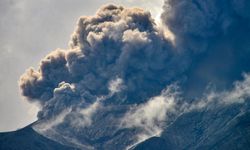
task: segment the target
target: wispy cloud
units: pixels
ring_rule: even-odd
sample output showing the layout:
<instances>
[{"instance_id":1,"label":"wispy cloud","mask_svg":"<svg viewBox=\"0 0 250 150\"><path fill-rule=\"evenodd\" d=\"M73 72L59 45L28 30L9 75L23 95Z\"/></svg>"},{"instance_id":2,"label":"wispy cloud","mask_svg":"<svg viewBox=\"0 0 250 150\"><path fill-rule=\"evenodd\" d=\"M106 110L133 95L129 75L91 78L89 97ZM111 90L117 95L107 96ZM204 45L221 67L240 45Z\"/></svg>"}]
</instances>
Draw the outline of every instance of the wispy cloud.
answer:
<instances>
[{"instance_id":1,"label":"wispy cloud","mask_svg":"<svg viewBox=\"0 0 250 150\"><path fill-rule=\"evenodd\" d=\"M161 132L162 132L164 127L167 123L165 122L169 122L168 117L176 113L176 109L177 105L176 104L178 101L178 94L177 87L175 84L168 87L164 90L162 92L159 96L154 97L150 99L144 104L137 105L131 108L131 110L127 113L126 114L122 120L122 127L129 128L139 128L141 131L136 135L137 139L136 143L138 143L147 139L154 136L160 136Z\"/></svg>"}]
</instances>

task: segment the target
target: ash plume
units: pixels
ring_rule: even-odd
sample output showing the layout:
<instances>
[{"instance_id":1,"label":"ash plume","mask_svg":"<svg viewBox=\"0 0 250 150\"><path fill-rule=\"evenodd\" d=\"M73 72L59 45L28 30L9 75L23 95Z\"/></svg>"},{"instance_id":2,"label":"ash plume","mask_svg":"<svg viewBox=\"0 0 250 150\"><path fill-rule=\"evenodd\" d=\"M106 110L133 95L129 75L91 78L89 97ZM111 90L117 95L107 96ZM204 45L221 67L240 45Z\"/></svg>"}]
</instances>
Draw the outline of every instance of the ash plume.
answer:
<instances>
[{"instance_id":1,"label":"ash plume","mask_svg":"<svg viewBox=\"0 0 250 150\"><path fill-rule=\"evenodd\" d=\"M108 136L116 138L121 137L125 137L141 131L134 131L129 129L125 130L120 127L120 121L123 116L130 107L147 101L152 97L159 95L163 89L177 77L181 75L187 68L186 61L181 54L176 52L170 40L166 39L149 12L136 8L129 9L113 5L107 5L99 9L95 16L85 16L80 18L74 33L70 42L70 48L66 50L56 50L47 55L41 62L38 70L30 69L21 77L20 82L21 91L26 98L32 102L38 102L41 106L41 111L37 114L40 122L36 127L37 131L53 139L59 139L56 133L60 133L60 137L72 137L77 141L83 140L77 144L71 142L70 144L84 146L82 145L94 146L90 144L104 136ZM112 145L112 141L103 141L94 148L103 147L107 148ZM132 144L136 137L128 139L128 143L117 142L121 144L119 148ZM62 130L62 126L69 128L72 133ZM111 123L106 123L110 117L114 118ZM103 118L102 114L108 116Z\"/></svg>"},{"instance_id":2,"label":"ash plume","mask_svg":"<svg viewBox=\"0 0 250 150\"><path fill-rule=\"evenodd\" d=\"M54 50L41 61L38 69L29 69L21 76L19 84L23 95L31 102L38 102L42 108L38 114L38 122L34 127L36 131L48 137L60 142L83 149L124 149L138 142L140 134L145 139L161 134L168 121L181 114L194 109L207 107L208 98L200 98L210 83L220 89L218 90L232 88L232 84L241 79L242 72L249 72L250 40L249 35L243 33L250 31L249 1L243 0L196 0L192 1L180 0L166 0L163 8L162 19L163 26L157 25L149 12L136 8L125 8L120 6L108 5L101 7L94 16L84 16L79 18L76 28L69 43L69 48L64 50L60 49ZM245 77L244 87L235 88L231 93L241 93L236 99L242 96L249 95L247 91L241 92L239 91L248 89L248 77ZM182 99L175 95L176 89L170 92L166 89L174 86L177 81L179 83ZM167 27L174 36L174 41L166 37ZM215 99L222 99L223 94L230 96L229 92L222 92ZM193 103L190 99L202 101ZM229 98L232 102L238 102Z\"/></svg>"}]
</instances>

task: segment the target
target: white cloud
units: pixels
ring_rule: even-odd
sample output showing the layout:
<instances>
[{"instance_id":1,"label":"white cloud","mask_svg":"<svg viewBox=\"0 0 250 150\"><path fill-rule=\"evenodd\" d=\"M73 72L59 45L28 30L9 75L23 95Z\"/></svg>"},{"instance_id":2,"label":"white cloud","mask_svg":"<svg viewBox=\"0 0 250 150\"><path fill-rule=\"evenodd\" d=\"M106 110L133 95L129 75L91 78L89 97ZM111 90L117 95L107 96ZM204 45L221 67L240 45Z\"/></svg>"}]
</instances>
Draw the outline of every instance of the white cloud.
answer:
<instances>
[{"instance_id":1,"label":"white cloud","mask_svg":"<svg viewBox=\"0 0 250 150\"><path fill-rule=\"evenodd\" d=\"M128 128L137 128L142 129L142 132L137 135L138 140L137 143L138 143L153 136L158 136L161 134L163 125L167 121L168 117L168 114L172 114L176 112L176 105L178 92L176 92L177 85L172 85L168 87L163 91L162 91L161 95L152 98L147 102L144 104L138 105L134 107L126 114L122 120L122 126Z\"/></svg>"},{"instance_id":2,"label":"white cloud","mask_svg":"<svg viewBox=\"0 0 250 150\"><path fill-rule=\"evenodd\" d=\"M248 99L250 98L250 74L243 74L243 78L244 77L242 81L235 81L234 84L233 88L230 90L221 91L221 92L212 91L206 94L197 102L190 104L183 104L182 107L183 112L188 112L197 109L202 109L206 107L208 107L214 104L217 105L221 106L225 105L229 105L237 103L243 103Z\"/></svg>"},{"instance_id":3,"label":"white cloud","mask_svg":"<svg viewBox=\"0 0 250 150\"><path fill-rule=\"evenodd\" d=\"M109 89L111 93L115 93L119 92L124 88L123 81L121 78L117 78L115 79L110 81L109 84Z\"/></svg>"},{"instance_id":4,"label":"white cloud","mask_svg":"<svg viewBox=\"0 0 250 150\"><path fill-rule=\"evenodd\" d=\"M75 127L86 127L91 125L92 123L92 117L97 110L102 106L100 101L96 101L96 102L92 104L88 107L84 109L80 110L80 114L81 114L83 118L82 119L72 120L74 121L70 123Z\"/></svg>"},{"instance_id":5,"label":"white cloud","mask_svg":"<svg viewBox=\"0 0 250 150\"><path fill-rule=\"evenodd\" d=\"M244 75L244 80L242 81L237 81L235 82L233 90L230 90L232 91L222 93L221 98L223 98L223 100L226 104L235 103L242 103L247 99L250 97L250 74L244 74L243 77Z\"/></svg>"},{"instance_id":6,"label":"white cloud","mask_svg":"<svg viewBox=\"0 0 250 150\"><path fill-rule=\"evenodd\" d=\"M48 120L42 120L41 123L39 122L34 125L33 128L40 133L49 134L50 131L54 129L52 128L58 125L63 122L66 116L71 112L71 108L69 108L64 110L60 113L61 114L55 116Z\"/></svg>"}]
</instances>

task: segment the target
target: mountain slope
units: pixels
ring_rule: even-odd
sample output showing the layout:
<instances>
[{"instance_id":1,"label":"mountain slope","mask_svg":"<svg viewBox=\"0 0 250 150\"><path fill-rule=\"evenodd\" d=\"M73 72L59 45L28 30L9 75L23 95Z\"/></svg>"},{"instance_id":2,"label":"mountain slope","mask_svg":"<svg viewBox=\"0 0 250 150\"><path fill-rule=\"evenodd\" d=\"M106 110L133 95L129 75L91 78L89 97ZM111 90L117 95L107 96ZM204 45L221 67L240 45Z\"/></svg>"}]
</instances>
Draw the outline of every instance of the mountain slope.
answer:
<instances>
[{"instance_id":1,"label":"mountain slope","mask_svg":"<svg viewBox=\"0 0 250 150\"><path fill-rule=\"evenodd\" d=\"M168 150L170 146L163 138L159 137L153 137L149 139L148 139L132 148L130 149L135 150Z\"/></svg>"},{"instance_id":2,"label":"mountain slope","mask_svg":"<svg viewBox=\"0 0 250 150\"><path fill-rule=\"evenodd\" d=\"M165 141L165 143L159 142L155 145L163 149L168 150L190 150L188 149L197 150L201 149L206 150L213 150L228 149L232 150L245 149L250 149L250 117L249 104L247 105L236 104L231 106L215 108L199 111L195 111L181 115L175 122L165 129L158 141ZM155 149L151 146L155 139L149 139L137 145L134 149L139 150L143 149L143 147L151 150Z\"/></svg>"},{"instance_id":3,"label":"mountain slope","mask_svg":"<svg viewBox=\"0 0 250 150\"><path fill-rule=\"evenodd\" d=\"M22 129L16 131L3 133L0 133L0 150L56 150L54 149L63 150L71 150L75 149L58 143L46 138L43 136L37 133L32 129L31 125L28 126Z\"/></svg>"},{"instance_id":4,"label":"mountain slope","mask_svg":"<svg viewBox=\"0 0 250 150\"><path fill-rule=\"evenodd\" d=\"M152 150L157 149L161 150L166 150L203 149L211 149L215 150L220 149L230 149L234 150L239 149L250 149L250 110L249 112L250 104L236 104L229 106L225 107L221 107L186 113L177 118L171 125L166 128L160 137L153 137L142 142L131 149L136 150ZM32 129L32 124L22 129L16 131L4 133L0 133L0 150L52 150L56 149L65 150L72 150L76 148L74 148L63 145L51 140L46 138L38 133ZM124 143L130 139L123 139ZM96 149L102 149L101 147Z\"/></svg>"}]
</instances>

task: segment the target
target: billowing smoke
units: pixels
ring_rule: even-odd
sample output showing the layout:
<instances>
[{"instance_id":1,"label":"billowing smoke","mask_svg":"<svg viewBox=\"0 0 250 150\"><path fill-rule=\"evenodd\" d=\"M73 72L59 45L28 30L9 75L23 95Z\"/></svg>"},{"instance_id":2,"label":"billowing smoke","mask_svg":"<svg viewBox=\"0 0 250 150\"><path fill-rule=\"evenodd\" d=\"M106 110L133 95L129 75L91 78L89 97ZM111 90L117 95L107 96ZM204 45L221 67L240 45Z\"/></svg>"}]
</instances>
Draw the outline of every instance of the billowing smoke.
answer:
<instances>
[{"instance_id":1,"label":"billowing smoke","mask_svg":"<svg viewBox=\"0 0 250 150\"><path fill-rule=\"evenodd\" d=\"M177 49L191 53L192 64L186 75L188 79L187 84L187 93L192 96L197 95L197 93L201 93L208 84L216 84L217 88L221 89L230 87L233 81L241 79L242 72L250 72L249 62L250 46L249 34L245 34L250 31L249 4L248 0L196 0L192 1L178 0L165 0L164 11L162 15L162 19L165 25L174 33ZM200 82L194 82L198 80Z\"/></svg>"},{"instance_id":2,"label":"billowing smoke","mask_svg":"<svg viewBox=\"0 0 250 150\"><path fill-rule=\"evenodd\" d=\"M100 9L94 17L81 17L78 22L78 25L73 35L70 44L71 48L68 50L58 50L54 51L41 61L40 66L38 71L31 69L21 77L20 87L24 96L28 97L32 101L38 101L43 104L53 98L55 88L60 88L59 83L64 82L75 86L78 93L83 97L82 93L87 92L96 96L104 95L108 93L108 83L115 78L120 77L124 82L124 96L128 96L132 98L126 98L126 102L142 101L150 96L160 92L170 80L172 80L176 75L181 73L186 67L184 62L178 62L175 55L179 55L173 49L171 44L158 30L149 12L145 12L140 9L128 9L111 5L109 5ZM117 100L119 104L122 100Z\"/></svg>"},{"instance_id":3,"label":"billowing smoke","mask_svg":"<svg viewBox=\"0 0 250 150\"><path fill-rule=\"evenodd\" d=\"M41 106L41 110L38 115L40 123L37 130L50 137L59 138L50 133L60 133L61 137L73 137L77 140L84 139L77 145L88 145L97 147L111 146L117 137L125 137L141 131L124 130L121 126L120 120L129 107L147 101L152 97L159 95L164 88L184 72L187 67L185 60L181 54L175 51L171 41L165 38L164 34L159 30L149 12L137 8L129 9L112 5L103 6L94 16L88 17L81 17L70 42L70 48L67 50L55 50L43 59L38 70L30 69L21 77L20 85L23 95L27 97L31 102L38 102ZM131 138L127 143L120 141L115 141L120 144L120 149L132 144L137 137ZM98 146L92 144L106 136L110 136L108 141L102 140ZM158 113L166 113L168 103L162 101L165 109ZM62 130L62 126L67 127L71 129L71 133Z\"/></svg>"},{"instance_id":4,"label":"billowing smoke","mask_svg":"<svg viewBox=\"0 0 250 150\"><path fill-rule=\"evenodd\" d=\"M138 8L127 9L120 6L110 5L102 6L94 16L81 17L73 34L67 50L58 49L53 51L42 60L38 69L30 69L20 78L20 85L22 93L30 102L38 102L41 107L38 117L38 121L34 127L40 133L59 142L84 149L124 149L140 141L153 136L159 136L169 123L182 114L197 109L202 109L206 107L212 102L222 105L236 102L243 97L249 97L248 86L249 80L246 74L245 80L233 87L234 81L242 78L242 73L250 71L249 63L250 49L250 35L244 34L250 31L249 1L243 0L196 0L192 1L180 0L166 0L162 17L163 27L156 24L150 13ZM209 85L213 86L220 91L213 95L202 95ZM174 41L167 38L166 27L174 34ZM223 89L232 88L231 92L223 92ZM217 103L218 99L224 99Z\"/></svg>"},{"instance_id":5,"label":"billowing smoke","mask_svg":"<svg viewBox=\"0 0 250 150\"><path fill-rule=\"evenodd\" d=\"M174 33L178 40L183 40L182 42L188 42L183 39L189 40L188 41L197 43L206 40L213 38L217 36L217 38L226 34L230 34L230 32L234 32L235 28L241 26L245 27L249 21L250 18L248 10L250 6L249 2L245 0L211 0L197 0L191 1L179 0L165 0L164 11L162 15L163 22L167 25L170 30ZM190 48L196 48L194 47L187 47Z\"/></svg>"},{"instance_id":6,"label":"billowing smoke","mask_svg":"<svg viewBox=\"0 0 250 150\"><path fill-rule=\"evenodd\" d=\"M41 61L40 66L38 71L35 70L31 68L21 77L20 82L20 87L22 91L23 95L30 99L30 101L38 101L43 105L44 105L46 101L47 101L53 97L53 93L55 88L58 87L58 84L63 81L66 82L69 80L70 76L68 69L66 65L67 63L65 55L65 51L61 50L56 50L52 52Z\"/></svg>"}]
</instances>

